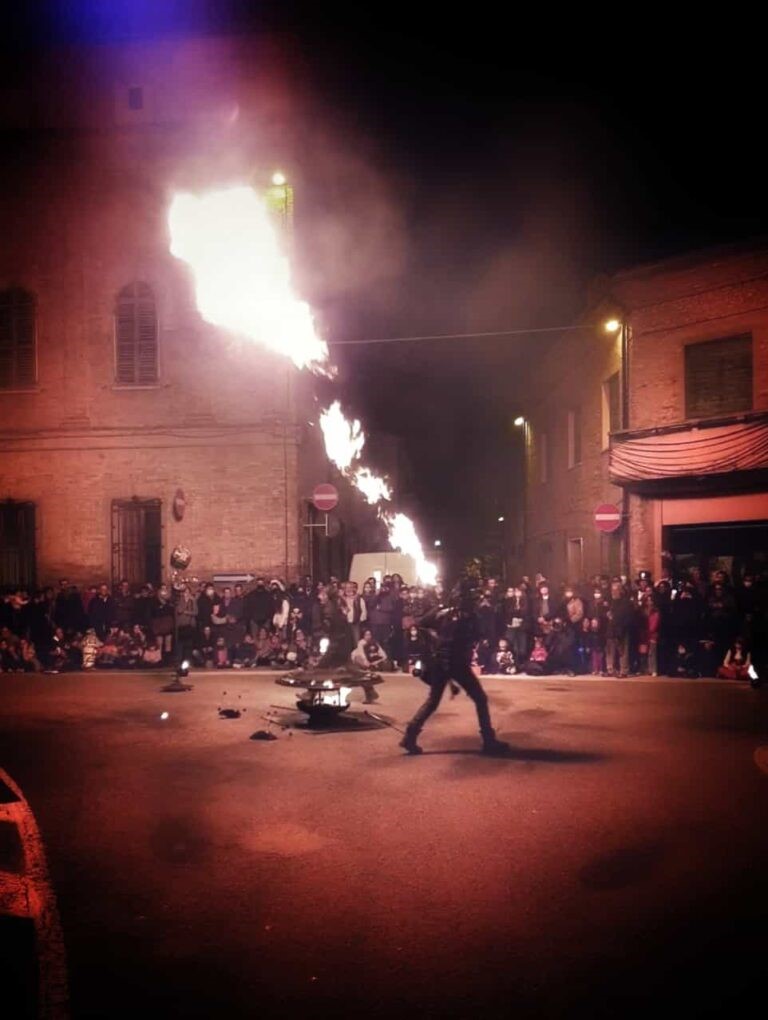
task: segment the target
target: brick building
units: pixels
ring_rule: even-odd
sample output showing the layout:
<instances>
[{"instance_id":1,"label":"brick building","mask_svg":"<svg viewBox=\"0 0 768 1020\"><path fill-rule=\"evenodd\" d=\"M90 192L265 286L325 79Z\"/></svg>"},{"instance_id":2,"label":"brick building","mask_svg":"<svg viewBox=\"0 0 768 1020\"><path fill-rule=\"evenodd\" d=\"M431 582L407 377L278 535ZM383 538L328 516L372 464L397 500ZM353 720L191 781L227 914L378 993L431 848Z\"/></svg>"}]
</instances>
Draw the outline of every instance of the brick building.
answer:
<instances>
[{"instance_id":1,"label":"brick building","mask_svg":"<svg viewBox=\"0 0 768 1020\"><path fill-rule=\"evenodd\" d=\"M381 527L358 495L344 488L331 537L304 525L323 522L307 501L315 484L332 479L319 434L312 380L282 357L227 336L203 322L195 307L190 275L168 252L167 209L173 189L198 189L231 181L267 182L275 163L290 163L292 150L290 90L279 61L266 43L241 38L171 41L56 54L0 97L0 128L7 158L0 173L0 206L5 242L0 253L0 585L46 583L65 576L78 583L128 576L133 581L168 577L170 550L181 544L192 553L191 573L262 572L290 577L310 570L343 572L353 551L381 545Z\"/></svg>"},{"instance_id":2,"label":"brick building","mask_svg":"<svg viewBox=\"0 0 768 1020\"><path fill-rule=\"evenodd\" d=\"M617 274L602 289L584 321L584 328L562 336L543 357L531 383L526 409L526 491L521 566L558 579L576 579L600 571L619 573L649 569L655 577L697 563L705 572L718 565L736 573L768 568L768 247L760 244L696 253ZM622 525L610 535L596 530L593 511L602 503L616 504ZM607 332L605 322L613 317L617 328Z\"/></svg>"}]
</instances>

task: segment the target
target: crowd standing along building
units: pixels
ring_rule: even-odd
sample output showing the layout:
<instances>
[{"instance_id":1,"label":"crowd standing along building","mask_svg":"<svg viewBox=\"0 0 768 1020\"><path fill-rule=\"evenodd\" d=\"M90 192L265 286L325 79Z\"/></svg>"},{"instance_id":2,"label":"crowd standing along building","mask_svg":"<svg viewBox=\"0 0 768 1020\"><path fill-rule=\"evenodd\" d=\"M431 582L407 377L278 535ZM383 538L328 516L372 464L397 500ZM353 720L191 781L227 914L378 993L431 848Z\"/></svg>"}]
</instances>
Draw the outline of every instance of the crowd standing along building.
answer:
<instances>
[{"instance_id":1,"label":"crowd standing along building","mask_svg":"<svg viewBox=\"0 0 768 1020\"><path fill-rule=\"evenodd\" d=\"M313 570L344 572L354 551L379 547L384 540L376 515L326 461L311 380L286 358L206 325L197 310L188 268L169 254L167 211L174 190L197 191L234 182L268 187L275 160L290 162L295 148L290 93L279 61L268 40L207 38L100 47L52 54L0 98L0 128L8 158L0 172L0 210L5 238L0 255L0 585L35 585L64 577L79 583L126 577L136 583L168 577L170 552L179 544L192 551L190 572L202 577L237 571L292 577ZM329 537L309 499L315 485L328 481L336 483L341 494ZM291 191L281 182L284 204L270 194L277 216L287 220L293 213Z\"/></svg>"},{"instance_id":2,"label":"crowd standing along building","mask_svg":"<svg viewBox=\"0 0 768 1020\"><path fill-rule=\"evenodd\" d=\"M546 353L530 384L525 426L526 488L520 562L524 568L574 582L598 572L633 575L647 569L655 578L696 565L706 573L718 566L736 575L768 568L768 244L758 244L698 252L620 273L602 285L600 297L592 304L583 329L565 333ZM616 507L616 530L606 531L598 509Z\"/></svg>"}]
</instances>

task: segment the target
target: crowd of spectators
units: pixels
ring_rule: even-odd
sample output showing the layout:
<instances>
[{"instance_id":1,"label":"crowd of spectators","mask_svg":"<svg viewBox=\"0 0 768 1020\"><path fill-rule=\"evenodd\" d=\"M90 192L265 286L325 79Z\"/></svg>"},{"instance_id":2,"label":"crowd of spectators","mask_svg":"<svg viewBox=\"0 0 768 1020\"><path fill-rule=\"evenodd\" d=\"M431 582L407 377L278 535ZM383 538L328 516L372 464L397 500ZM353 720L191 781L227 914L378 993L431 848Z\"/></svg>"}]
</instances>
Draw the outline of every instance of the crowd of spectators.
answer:
<instances>
[{"instance_id":1,"label":"crowd of spectators","mask_svg":"<svg viewBox=\"0 0 768 1020\"><path fill-rule=\"evenodd\" d=\"M595 575L588 584L552 586L545 577L526 578L502 591L493 580L485 584L479 610L481 636L476 655L476 668L484 673L593 675L626 677L632 675L747 678L753 659L765 668L768 625L768 577L745 574L734 585L723 570L715 570L707 580L695 566L674 582L669 576L654 583L644 571L633 581L617 576Z\"/></svg>"},{"instance_id":2,"label":"crowd of spectators","mask_svg":"<svg viewBox=\"0 0 768 1020\"><path fill-rule=\"evenodd\" d=\"M179 583L134 588L124 579L113 590L105 583L82 592L66 579L30 595L22 589L6 594L0 603L0 665L3 671L46 672L100 668L157 668L187 659L199 668L295 668L319 663L324 651L323 638L335 649L337 661L349 661L361 669L416 671L428 654L429 635L416 622L444 599L441 587L407 586L398 574L357 584L334 577L314 583L308 576L288 586L279 578L258 578L252 586ZM705 580L695 567L676 583L667 577L655 583L644 573L634 580L597 574L588 584L554 586L542 575L503 587L496 578L476 578L478 636L473 666L478 675L650 675L746 677L754 659L764 669L768 610L768 578L746 574L734 585L722 570Z\"/></svg>"}]
</instances>

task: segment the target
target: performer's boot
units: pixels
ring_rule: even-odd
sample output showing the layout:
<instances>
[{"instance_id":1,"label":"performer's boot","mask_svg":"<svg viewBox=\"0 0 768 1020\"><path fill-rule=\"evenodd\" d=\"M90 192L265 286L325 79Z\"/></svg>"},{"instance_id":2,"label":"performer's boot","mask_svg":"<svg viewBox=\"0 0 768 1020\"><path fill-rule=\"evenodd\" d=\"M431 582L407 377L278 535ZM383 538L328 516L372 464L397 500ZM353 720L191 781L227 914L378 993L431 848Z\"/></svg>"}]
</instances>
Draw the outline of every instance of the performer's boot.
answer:
<instances>
[{"instance_id":1,"label":"performer's boot","mask_svg":"<svg viewBox=\"0 0 768 1020\"><path fill-rule=\"evenodd\" d=\"M406 750L409 755L417 755L423 753L423 749L417 744L418 730L411 724L407 724L403 739L399 742L399 746Z\"/></svg>"},{"instance_id":2,"label":"performer's boot","mask_svg":"<svg viewBox=\"0 0 768 1020\"><path fill-rule=\"evenodd\" d=\"M491 756L503 756L509 753L511 749L511 745L496 738L495 731L492 729L481 734L483 741L482 753Z\"/></svg>"}]
</instances>

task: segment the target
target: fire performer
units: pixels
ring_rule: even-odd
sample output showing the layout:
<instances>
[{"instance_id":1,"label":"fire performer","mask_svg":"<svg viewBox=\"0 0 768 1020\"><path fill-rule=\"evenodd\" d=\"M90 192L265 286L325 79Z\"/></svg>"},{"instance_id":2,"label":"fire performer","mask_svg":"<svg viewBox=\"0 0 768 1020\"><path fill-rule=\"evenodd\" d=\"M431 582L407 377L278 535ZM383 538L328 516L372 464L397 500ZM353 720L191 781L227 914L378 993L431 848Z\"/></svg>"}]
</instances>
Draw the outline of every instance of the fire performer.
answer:
<instances>
[{"instance_id":1,"label":"fire performer","mask_svg":"<svg viewBox=\"0 0 768 1020\"><path fill-rule=\"evenodd\" d=\"M475 703L483 743L482 752L489 755L502 755L510 750L510 745L497 739L491 723L487 697L479 681L470 668L473 648L478 638L477 620L472 588L468 580L457 585L455 603L446 608L439 607L423 616L417 623L419 627L425 627L436 632L434 647L426 662L424 678L431 688L427 699L408 724L400 745L411 755L423 753L417 738L426 721L437 710L446 687L451 680L455 680Z\"/></svg>"}]
</instances>

